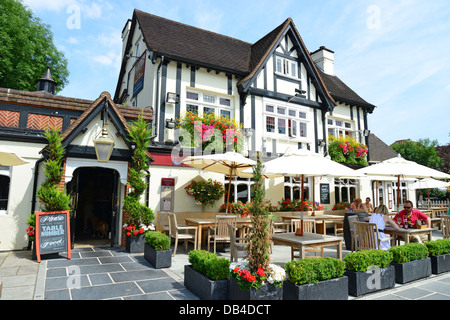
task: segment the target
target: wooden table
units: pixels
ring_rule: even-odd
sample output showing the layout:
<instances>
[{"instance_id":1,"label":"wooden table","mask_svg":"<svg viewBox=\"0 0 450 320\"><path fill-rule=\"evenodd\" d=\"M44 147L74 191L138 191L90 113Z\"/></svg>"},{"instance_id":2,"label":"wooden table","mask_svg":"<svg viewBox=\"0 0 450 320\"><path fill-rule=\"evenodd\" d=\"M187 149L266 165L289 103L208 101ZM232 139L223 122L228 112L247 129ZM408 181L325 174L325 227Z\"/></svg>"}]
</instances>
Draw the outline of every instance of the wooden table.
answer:
<instances>
[{"instance_id":1,"label":"wooden table","mask_svg":"<svg viewBox=\"0 0 450 320\"><path fill-rule=\"evenodd\" d=\"M410 237L414 235L420 235L427 234L428 236L428 241L432 241L432 234L433 228L417 229L412 228L408 229L401 228L397 230L391 227L387 227L384 229L384 233L387 234L392 235L396 237L398 236L402 236L405 242L408 243L410 242Z\"/></svg>"},{"instance_id":2,"label":"wooden table","mask_svg":"<svg viewBox=\"0 0 450 320\"><path fill-rule=\"evenodd\" d=\"M304 236L296 236L295 233L279 233L277 234L272 234L271 237L274 242L280 244L298 248L300 253L300 259L305 259L305 248L309 246L311 247L315 247L336 246L337 250L337 258L342 260L342 237L329 236L320 234L312 233L304 233Z\"/></svg>"},{"instance_id":3,"label":"wooden table","mask_svg":"<svg viewBox=\"0 0 450 320\"><path fill-rule=\"evenodd\" d=\"M313 216L309 215L304 215L302 220L314 220L323 223L323 228L322 232L317 232L319 233L326 234L325 220L326 221L341 222L343 225L344 221L344 216L334 215L317 215ZM290 221L294 219L302 219L302 217L300 216L288 216L283 215L281 217L283 221Z\"/></svg>"},{"instance_id":4,"label":"wooden table","mask_svg":"<svg viewBox=\"0 0 450 320\"><path fill-rule=\"evenodd\" d=\"M202 233L202 229L205 228L214 227L216 219L214 218L185 218L186 225L190 225L198 227L198 242L197 249L200 250L201 248ZM244 218L238 217L236 222L237 226L247 226L251 225L251 219L249 218Z\"/></svg>"}]
</instances>

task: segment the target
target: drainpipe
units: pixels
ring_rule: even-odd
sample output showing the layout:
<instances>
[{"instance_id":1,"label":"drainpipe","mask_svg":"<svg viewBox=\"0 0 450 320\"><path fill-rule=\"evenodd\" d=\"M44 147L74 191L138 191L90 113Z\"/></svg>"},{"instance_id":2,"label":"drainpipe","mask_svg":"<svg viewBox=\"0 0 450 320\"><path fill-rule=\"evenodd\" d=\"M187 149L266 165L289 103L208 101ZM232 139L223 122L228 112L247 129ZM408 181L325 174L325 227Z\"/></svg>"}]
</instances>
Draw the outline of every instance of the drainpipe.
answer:
<instances>
[{"instance_id":1,"label":"drainpipe","mask_svg":"<svg viewBox=\"0 0 450 320\"><path fill-rule=\"evenodd\" d=\"M34 171L33 191L32 194L31 213L34 213L35 211L36 203L37 183L38 183L39 167L40 163L45 160L45 156L36 161ZM28 241L28 243L27 250L31 250L32 242L33 241Z\"/></svg>"},{"instance_id":2,"label":"drainpipe","mask_svg":"<svg viewBox=\"0 0 450 320\"><path fill-rule=\"evenodd\" d=\"M158 135L158 129L157 131L158 126L158 122L159 104L160 76L160 72L162 65L164 61L164 56L161 56L161 61L157 69L157 79L156 88L155 107L154 109L155 113L153 114L154 122L153 136L151 138L153 141Z\"/></svg>"}]
</instances>

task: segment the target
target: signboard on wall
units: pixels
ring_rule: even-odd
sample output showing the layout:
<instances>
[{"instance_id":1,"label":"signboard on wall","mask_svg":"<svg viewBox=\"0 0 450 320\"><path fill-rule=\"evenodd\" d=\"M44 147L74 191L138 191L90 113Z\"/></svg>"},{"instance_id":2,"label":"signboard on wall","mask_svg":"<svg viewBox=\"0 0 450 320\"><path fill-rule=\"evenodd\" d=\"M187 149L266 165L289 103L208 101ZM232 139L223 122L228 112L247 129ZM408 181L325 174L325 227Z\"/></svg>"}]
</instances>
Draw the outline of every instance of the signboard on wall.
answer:
<instances>
[{"instance_id":1,"label":"signboard on wall","mask_svg":"<svg viewBox=\"0 0 450 320\"><path fill-rule=\"evenodd\" d=\"M70 230L70 220L69 211L60 211L56 212L36 212L36 254L38 262L41 262L41 255L63 252L67 252L68 256L68 259L71 259Z\"/></svg>"},{"instance_id":2,"label":"signboard on wall","mask_svg":"<svg viewBox=\"0 0 450 320\"><path fill-rule=\"evenodd\" d=\"M136 63L134 67L135 69L134 76L133 97L133 98L143 89L144 83L144 79L146 60L146 52L144 52L141 56Z\"/></svg>"},{"instance_id":3,"label":"signboard on wall","mask_svg":"<svg viewBox=\"0 0 450 320\"><path fill-rule=\"evenodd\" d=\"M173 212L174 208L174 199L175 179L171 178L162 178L161 181L161 194L160 211L163 212Z\"/></svg>"},{"instance_id":4,"label":"signboard on wall","mask_svg":"<svg viewBox=\"0 0 450 320\"><path fill-rule=\"evenodd\" d=\"M320 203L323 204L330 204L330 185L328 184L320 184Z\"/></svg>"}]
</instances>

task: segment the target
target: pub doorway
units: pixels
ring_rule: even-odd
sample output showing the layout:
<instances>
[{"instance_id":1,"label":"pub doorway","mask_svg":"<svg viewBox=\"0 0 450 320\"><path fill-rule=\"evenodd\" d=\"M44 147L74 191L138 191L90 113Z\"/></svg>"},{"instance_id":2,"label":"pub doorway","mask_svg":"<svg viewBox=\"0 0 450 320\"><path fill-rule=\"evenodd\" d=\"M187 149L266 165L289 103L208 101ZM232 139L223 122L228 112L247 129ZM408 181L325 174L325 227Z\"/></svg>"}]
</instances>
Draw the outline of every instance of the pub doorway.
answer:
<instances>
[{"instance_id":1,"label":"pub doorway","mask_svg":"<svg viewBox=\"0 0 450 320\"><path fill-rule=\"evenodd\" d=\"M118 188L118 172L112 169L96 167L83 167L75 170L72 181L68 184L67 188L71 195L72 200L71 227L72 244L79 245L115 245L116 227Z\"/></svg>"}]
</instances>

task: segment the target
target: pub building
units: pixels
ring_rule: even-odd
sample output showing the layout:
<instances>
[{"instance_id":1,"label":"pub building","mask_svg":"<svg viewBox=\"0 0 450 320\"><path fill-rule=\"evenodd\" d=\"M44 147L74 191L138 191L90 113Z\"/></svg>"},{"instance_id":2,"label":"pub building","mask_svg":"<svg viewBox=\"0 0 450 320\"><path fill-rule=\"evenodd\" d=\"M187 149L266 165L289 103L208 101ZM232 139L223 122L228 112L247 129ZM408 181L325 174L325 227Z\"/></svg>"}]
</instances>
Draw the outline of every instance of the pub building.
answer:
<instances>
[{"instance_id":1,"label":"pub building","mask_svg":"<svg viewBox=\"0 0 450 320\"><path fill-rule=\"evenodd\" d=\"M126 21L122 33L122 62L115 93L104 92L94 101L54 95L54 83L49 69L39 82L37 93L0 88L0 143L27 161L23 166L0 167L0 251L27 247L26 226L30 213L40 210L36 190L44 180L42 149L47 145L42 131L52 126L61 131L65 149L64 173L61 185L72 196L73 238L75 242L91 241L86 211L93 210L100 220L108 224L108 239L114 246L123 244L122 226L125 221L121 208L127 190L126 183L132 148L127 140L126 124L137 119L141 112L152 127L152 141L148 151L151 156L150 185L142 200L155 212L201 212L205 210L183 189L194 179L213 179L222 182L226 188L231 184L230 201L251 201L252 178L229 178L223 175L194 169L181 164L181 159L193 151L181 142L176 122L189 111L201 117L211 114L235 119L242 128L243 142L241 153L254 159L258 151L263 153L265 160L281 156L286 152L305 148L324 156L328 155L329 137L350 137L367 146L369 164L385 160L376 150L379 146L392 151L369 130L369 117L376 107L363 99L335 74L335 53L324 46L310 53L290 17L253 44L163 18L135 9L132 18ZM319 177L314 184L311 178L306 178L303 185L297 176L266 179L266 197L275 205L283 199L300 199L302 194L310 201L314 193L326 210L331 210L336 202L350 202L356 197L372 197L374 206L383 201L393 211L392 200L396 198L396 181L378 181ZM108 161L98 159L94 142L101 134L105 125L109 131L105 139L113 140L113 149ZM414 201L415 197L403 181L401 203L408 198ZM223 203L219 201L207 211L217 212ZM182 157L175 151L181 147L184 152Z\"/></svg>"}]
</instances>

